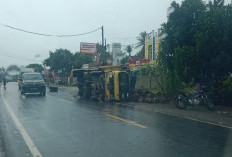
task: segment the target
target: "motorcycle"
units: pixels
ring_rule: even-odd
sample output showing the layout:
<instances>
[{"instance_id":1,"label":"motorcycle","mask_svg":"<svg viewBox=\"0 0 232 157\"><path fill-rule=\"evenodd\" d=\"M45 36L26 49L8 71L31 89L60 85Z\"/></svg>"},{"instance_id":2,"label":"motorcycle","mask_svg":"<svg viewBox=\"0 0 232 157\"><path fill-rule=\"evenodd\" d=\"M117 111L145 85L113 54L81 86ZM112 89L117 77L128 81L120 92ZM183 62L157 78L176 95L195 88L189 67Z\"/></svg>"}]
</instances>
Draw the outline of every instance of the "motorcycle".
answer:
<instances>
[{"instance_id":1,"label":"motorcycle","mask_svg":"<svg viewBox=\"0 0 232 157\"><path fill-rule=\"evenodd\" d=\"M193 106L201 105L205 106L208 110L213 110L214 108L214 106L211 100L204 91L205 87L203 87L197 92L195 92L187 93L183 91L177 91L177 96L175 98L175 103L177 108L180 109L184 109L188 107L189 106Z\"/></svg>"}]
</instances>

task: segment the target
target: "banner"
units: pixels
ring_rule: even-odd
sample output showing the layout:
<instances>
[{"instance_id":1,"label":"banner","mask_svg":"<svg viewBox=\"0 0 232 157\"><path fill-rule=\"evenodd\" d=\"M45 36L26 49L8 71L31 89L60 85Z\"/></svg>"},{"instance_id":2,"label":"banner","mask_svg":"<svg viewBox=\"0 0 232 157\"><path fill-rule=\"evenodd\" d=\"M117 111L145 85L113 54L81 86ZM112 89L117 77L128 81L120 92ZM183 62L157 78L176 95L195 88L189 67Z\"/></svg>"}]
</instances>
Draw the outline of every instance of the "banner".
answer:
<instances>
[{"instance_id":1,"label":"banner","mask_svg":"<svg viewBox=\"0 0 232 157\"><path fill-rule=\"evenodd\" d=\"M93 54L97 53L97 47L95 43L89 43L81 42L80 45L80 52L82 53L89 54Z\"/></svg>"}]
</instances>

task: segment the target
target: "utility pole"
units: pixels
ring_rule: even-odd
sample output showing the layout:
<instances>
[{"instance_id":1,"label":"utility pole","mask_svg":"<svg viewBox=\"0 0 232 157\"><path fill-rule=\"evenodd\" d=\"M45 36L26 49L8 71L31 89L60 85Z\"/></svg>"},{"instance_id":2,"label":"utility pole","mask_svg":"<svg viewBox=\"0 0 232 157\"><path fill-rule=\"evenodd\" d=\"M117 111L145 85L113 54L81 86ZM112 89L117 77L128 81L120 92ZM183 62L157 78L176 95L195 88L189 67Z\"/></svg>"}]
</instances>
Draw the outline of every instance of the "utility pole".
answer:
<instances>
[{"instance_id":1,"label":"utility pole","mask_svg":"<svg viewBox=\"0 0 232 157\"><path fill-rule=\"evenodd\" d=\"M105 44L104 49L105 47L105 53L106 51L106 37L105 40Z\"/></svg>"},{"instance_id":2,"label":"utility pole","mask_svg":"<svg viewBox=\"0 0 232 157\"><path fill-rule=\"evenodd\" d=\"M104 48L104 27L102 26L101 30L102 28L102 45Z\"/></svg>"}]
</instances>

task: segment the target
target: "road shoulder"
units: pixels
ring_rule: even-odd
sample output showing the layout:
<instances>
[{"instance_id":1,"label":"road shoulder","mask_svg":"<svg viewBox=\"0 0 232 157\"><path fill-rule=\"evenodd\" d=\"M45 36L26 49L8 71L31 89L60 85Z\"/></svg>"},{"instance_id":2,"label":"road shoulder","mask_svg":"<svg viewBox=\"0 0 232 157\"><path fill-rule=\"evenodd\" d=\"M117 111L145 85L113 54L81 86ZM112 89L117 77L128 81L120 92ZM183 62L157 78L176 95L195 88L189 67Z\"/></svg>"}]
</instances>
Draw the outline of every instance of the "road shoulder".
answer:
<instances>
[{"instance_id":1,"label":"road shoulder","mask_svg":"<svg viewBox=\"0 0 232 157\"><path fill-rule=\"evenodd\" d=\"M5 157L6 156L5 153L5 149L3 136L2 131L2 123L0 123L0 157Z\"/></svg>"},{"instance_id":2,"label":"road shoulder","mask_svg":"<svg viewBox=\"0 0 232 157\"><path fill-rule=\"evenodd\" d=\"M221 107L213 111L208 110L204 107L200 106L192 107L191 106L186 109L183 110L177 109L173 103L167 103L163 104L159 103L154 104L129 102L127 103L120 103L123 105L132 107L137 110L139 111L153 113L159 113L166 114L174 116L202 122L214 125L216 125L232 129L232 108L230 107ZM76 87L64 86L60 86L59 89L62 92L70 96L74 97L76 96L78 92L78 88Z\"/></svg>"},{"instance_id":3,"label":"road shoulder","mask_svg":"<svg viewBox=\"0 0 232 157\"><path fill-rule=\"evenodd\" d=\"M159 113L166 114L174 116L181 117L188 119L202 122L214 125L216 125L232 129L232 113L231 108L225 108L225 107L218 109L214 111L210 111L204 108L204 107L199 106L192 108L194 107L188 107L187 109L183 110L177 109L172 103L162 104L155 104L139 103L135 103L129 102L131 103L125 103L124 105L133 107L134 109L145 112L154 113Z\"/></svg>"}]
</instances>

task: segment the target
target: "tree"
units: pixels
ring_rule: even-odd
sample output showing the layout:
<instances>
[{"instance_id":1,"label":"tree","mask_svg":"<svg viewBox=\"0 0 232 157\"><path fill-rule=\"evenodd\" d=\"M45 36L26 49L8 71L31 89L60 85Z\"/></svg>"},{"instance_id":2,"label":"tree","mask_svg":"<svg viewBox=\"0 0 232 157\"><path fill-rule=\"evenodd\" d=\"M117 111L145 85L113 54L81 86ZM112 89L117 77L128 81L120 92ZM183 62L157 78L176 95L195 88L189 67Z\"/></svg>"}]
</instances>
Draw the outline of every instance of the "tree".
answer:
<instances>
[{"instance_id":1,"label":"tree","mask_svg":"<svg viewBox=\"0 0 232 157\"><path fill-rule=\"evenodd\" d=\"M128 63L128 62L130 58L130 56L125 56L120 62L122 63L120 64L124 64Z\"/></svg>"},{"instance_id":2,"label":"tree","mask_svg":"<svg viewBox=\"0 0 232 157\"><path fill-rule=\"evenodd\" d=\"M7 67L6 71L2 71L1 73L1 77L5 77L9 82L9 80L13 81L17 81L18 76L21 70L20 67L19 67L16 65L11 65Z\"/></svg>"},{"instance_id":3,"label":"tree","mask_svg":"<svg viewBox=\"0 0 232 157\"><path fill-rule=\"evenodd\" d=\"M214 0L214 6L216 6L223 7L224 5L224 0Z\"/></svg>"},{"instance_id":4,"label":"tree","mask_svg":"<svg viewBox=\"0 0 232 157\"><path fill-rule=\"evenodd\" d=\"M74 69L75 68L81 68L83 64L88 64L93 62L93 55L86 54L78 52L76 52L73 56L73 65L72 63Z\"/></svg>"},{"instance_id":5,"label":"tree","mask_svg":"<svg viewBox=\"0 0 232 157\"><path fill-rule=\"evenodd\" d=\"M232 9L231 5L224 6L224 0L215 0L206 5L200 0L184 0L181 5L175 2L171 3L171 7L173 11L168 17L168 21L162 25L162 32L166 37L162 39L162 43L161 45L162 49L159 54L159 64L164 70L171 74L170 76L179 79L185 83L189 83L193 81L200 82L204 81L207 75L207 82L215 82L215 79L220 79L221 81L231 72L232 66L232 38L230 34L232 34ZM213 76L215 77L208 77Z\"/></svg>"},{"instance_id":6,"label":"tree","mask_svg":"<svg viewBox=\"0 0 232 157\"><path fill-rule=\"evenodd\" d=\"M50 50L49 55L50 56L46 59L45 59L43 63L46 64L46 65L51 67L51 70L55 70L64 69L67 71L71 71L72 67L73 59L73 55L69 50L65 49L58 49L56 50L54 51L56 52L51 52Z\"/></svg>"},{"instance_id":7,"label":"tree","mask_svg":"<svg viewBox=\"0 0 232 157\"><path fill-rule=\"evenodd\" d=\"M124 64L128 63L129 59L130 59L132 50L132 46L131 45L127 45L125 49L123 49L127 52L123 53L123 57L124 56L126 57L122 58L123 59L119 62L122 64ZM128 53L128 55L124 55L127 53Z\"/></svg>"},{"instance_id":8,"label":"tree","mask_svg":"<svg viewBox=\"0 0 232 157\"><path fill-rule=\"evenodd\" d=\"M34 63L36 64L30 64L25 67L28 68L33 68L35 72L42 72L44 69L42 65L40 64Z\"/></svg>"},{"instance_id":9,"label":"tree","mask_svg":"<svg viewBox=\"0 0 232 157\"><path fill-rule=\"evenodd\" d=\"M145 44L146 38L150 38L150 34L146 34L148 33L145 31L143 32L141 32L139 36L140 37L137 37L138 42L136 46L136 48L141 48L141 49L137 54L137 56L142 57L146 56L145 55Z\"/></svg>"},{"instance_id":10,"label":"tree","mask_svg":"<svg viewBox=\"0 0 232 157\"><path fill-rule=\"evenodd\" d=\"M177 73L183 81L191 81L194 77L194 79L198 79L201 74L202 69L201 65L201 53L202 53L196 45L197 40L196 39L197 35L199 32L199 28L202 24L203 16L206 11L206 7L201 0L184 0L181 6L175 2L171 3L171 8L175 11L168 16L168 22L162 25L163 33L168 36L163 40L162 47L163 51L161 55L164 64L166 64L167 68L173 72Z\"/></svg>"},{"instance_id":11,"label":"tree","mask_svg":"<svg viewBox=\"0 0 232 157\"><path fill-rule=\"evenodd\" d=\"M6 71L4 67L0 68L0 70L5 72Z\"/></svg>"},{"instance_id":12,"label":"tree","mask_svg":"<svg viewBox=\"0 0 232 157\"><path fill-rule=\"evenodd\" d=\"M131 56L132 49L131 45L127 45L125 49L125 51L129 54L127 55Z\"/></svg>"},{"instance_id":13,"label":"tree","mask_svg":"<svg viewBox=\"0 0 232 157\"><path fill-rule=\"evenodd\" d=\"M6 72L8 73L9 72L13 72L11 71L16 72L14 71L19 72L21 71L20 67L19 67L16 65L11 65L7 67Z\"/></svg>"}]
</instances>

